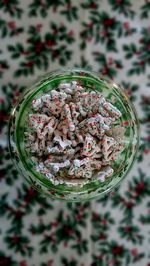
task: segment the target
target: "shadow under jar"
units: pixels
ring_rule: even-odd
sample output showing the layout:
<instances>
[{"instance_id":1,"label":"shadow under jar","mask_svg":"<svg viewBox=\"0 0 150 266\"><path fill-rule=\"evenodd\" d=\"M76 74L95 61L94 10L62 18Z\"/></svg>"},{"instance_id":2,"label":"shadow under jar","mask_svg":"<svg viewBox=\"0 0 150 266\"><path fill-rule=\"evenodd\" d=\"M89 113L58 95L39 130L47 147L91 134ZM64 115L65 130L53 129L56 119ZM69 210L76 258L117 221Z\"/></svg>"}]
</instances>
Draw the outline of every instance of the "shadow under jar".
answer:
<instances>
[{"instance_id":1,"label":"shadow under jar","mask_svg":"<svg viewBox=\"0 0 150 266\"><path fill-rule=\"evenodd\" d=\"M52 198L71 201L82 201L97 197L109 192L123 180L131 168L138 148L139 131L137 115L133 106L124 92L124 90L115 83L106 78L101 76L94 72L90 72L83 69L63 69L49 73L42 77L30 87L25 90L11 114L9 125L9 147L12 159L22 175L28 182L31 186L43 194ZM115 117L115 112L122 114ZM120 152L118 152L118 147L121 147ZM111 113L111 106L113 109Z\"/></svg>"}]
</instances>

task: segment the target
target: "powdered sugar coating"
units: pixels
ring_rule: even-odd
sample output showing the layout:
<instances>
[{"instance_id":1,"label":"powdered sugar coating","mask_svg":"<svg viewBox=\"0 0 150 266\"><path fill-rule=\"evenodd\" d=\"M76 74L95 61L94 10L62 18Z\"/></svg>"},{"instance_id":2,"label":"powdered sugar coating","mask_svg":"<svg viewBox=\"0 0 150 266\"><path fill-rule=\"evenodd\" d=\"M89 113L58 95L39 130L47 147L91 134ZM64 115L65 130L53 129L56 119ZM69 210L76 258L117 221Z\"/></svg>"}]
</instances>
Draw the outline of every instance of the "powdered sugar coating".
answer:
<instances>
[{"instance_id":1,"label":"powdered sugar coating","mask_svg":"<svg viewBox=\"0 0 150 266\"><path fill-rule=\"evenodd\" d=\"M117 128L114 127L114 122L119 119L122 115L118 108L106 100L103 95L96 91L91 91L87 92L77 81L72 81L67 83L61 83L57 88L42 96L32 101L32 109L34 113L29 114L29 125L31 132L26 134L27 141L31 145L26 145L36 162L35 167L35 171L43 175L55 185L63 184L64 183L68 186L82 186L96 179L101 182L104 182L107 177L113 174L112 162L117 159L124 148L122 144L122 139L124 134L124 130L121 126L119 130L123 136L115 138L115 135L118 136L117 132Z\"/></svg>"}]
</instances>

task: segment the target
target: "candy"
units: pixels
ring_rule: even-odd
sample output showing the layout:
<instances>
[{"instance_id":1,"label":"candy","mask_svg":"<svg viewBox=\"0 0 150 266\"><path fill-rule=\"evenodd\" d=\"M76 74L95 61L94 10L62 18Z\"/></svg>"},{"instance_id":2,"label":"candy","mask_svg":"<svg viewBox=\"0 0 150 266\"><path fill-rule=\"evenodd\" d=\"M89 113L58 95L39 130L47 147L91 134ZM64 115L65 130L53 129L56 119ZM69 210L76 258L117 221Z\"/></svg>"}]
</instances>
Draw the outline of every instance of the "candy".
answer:
<instances>
[{"instance_id":1,"label":"candy","mask_svg":"<svg viewBox=\"0 0 150 266\"><path fill-rule=\"evenodd\" d=\"M73 161L73 163L70 168L68 172L70 174L68 175L73 175L78 178L82 177L87 178L89 178L89 180L92 176L92 170L90 160L91 159L87 158L82 160L77 160L77 159Z\"/></svg>"},{"instance_id":2,"label":"candy","mask_svg":"<svg viewBox=\"0 0 150 266\"><path fill-rule=\"evenodd\" d=\"M32 108L36 111L40 110L41 109L43 105L42 100L41 98L37 99L34 99L32 102Z\"/></svg>"},{"instance_id":3,"label":"candy","mask_svg":"<svg viewBox=\"0 0 150 266\"><path fill-rule=\"evenodd\" d=\"M43 163L40 163L38 166L37 164L35 168L37 172L41 173L47 177L48 179L52 181L53 177L53 174L45 167Z\"/></svg>"},{"instance_id":4,"label":"candy","mask_svg":"<svg viewBox=\"0 0 150 266\"><path fill-rule=\"evenodd\" d=\"M110 161L111 159L111 155L116 145L116 141L114 140L115 139L107 136L105 134L102 141L102 151L104 163L106 161Z\"/></svg>"},{"instance_id":5,"label":"candy","mask_svg":"<svg viewBox=\"0 0 150 266\"><path fill-rule=\"evenodd\" d=\"M118 109L118 108L113 105L105 100L105 98L101 95L99 99L99 105L101 109L102 107L108 112L110 116L112 116L116 119L117 119L123 115L121 113Z\"/></svg>"},{"instance_id":6,"label":"candy","mask_svg":"<svg viewBox=\"0 0 150 266\"><path fill-rule=\"evenodd\" d=\"M47 94L41 97L42 103L43 101L43 106L47 108L48 108L48 109L53 115L58 116L61 112L62 108L65 103L65 101L68 97L66 93L60 92L55 91L57 90L53 90L49 93L51 94Z\"/></svg>"},{"instance_id":7,"label":"candy","mask_svg":"<svg viewBox=\"0 0 150 266\"><path fill-rule=\"evenodd\" d=\"M57 127L58 130L62 132L62 134L66 136L68 131L68 127L66 125L66 119L67 118L63 117L59 119L61 120L60 121Z\"/></svg>"},{"instance_id":8,"label":"candy","mask_svg":"<svg viewBox=\"0 0 150 266\"><path fill-rule=\"evenodd\" d=\"M78 118L80 114L79 113L77 110L77 105L72 102L69 103L69 104L71 112L71 114L74 125L77 125L79 123Z\"/></svg>"},{"instance_id":9,"label":"candy","mask_svg":"<svg viewBox=\"0 0 150 266\"><path fill-rule=\"evenodd\" d=\"M55 142L59 143L59 145L63 150L67 147L71 145L72 142L70 140L66 139L67 140L62 140L62 137L60 131L56 130L54 134L55 136L53 140Z\"/></svg>"},{"instance_id":10,"label":"candy","mask_svg":"<svg viewBox=\"0 0 150 266\"><path fill-rule=\"evenodd\" d=\"M78 85L77 81L71 81L70 84L71 89L74 91L78 86Z\"/></svg>"},{"instance_id":11,"label":"candy","mask_svg":"<svg viewBox=\"0 0 150 266\"><path fill-rule=\"evenodd\" d=\"M66 121L68 124L69 129L70 131L74 131L75 130L75 126L72 119L69 105L67 104L66 104L63 109L64 113L65 118L66 116Z\"/></svg>"},{"instance_id":12,"label":"candy","mask_svg":"<svg viewBox=\"0 0 150 266\"><path fill-rule=\"evenodd\" d=\"M59 84L58 88L54 89L47 93L32 101L32 109L35 112L29 114L29 121L30 131L25 133L26 147L30 150L35 171L43 175L55 185L64 184L68 186L83 186L91 181L98 180L103 183L113 173L112 163L118 159L119 154L123 151L124 147L122 141L126 130L122 127L114 126L115 121L120 118L122 114L118 108L106 100L103 95L96 91L86 91L86 85L84 89L78 81L67 81Z\"/></svg>"},{"instance_id":13,"label":"candy","mask_svg":"<svg viewBox=\"0 0 150 266\"><path fill-rule=\"evenodd\" d=\"M29 114L29 123L32 129L34 129L37 133L39 137L40 138L42 131L42 130L44 127L44 126L50 119L47 115L43 114Z\"/></svg>"},{"instance_id":14,"label":"candy","mask_svg":"<svg viewBox=\"0 0 150 266\"><path fill-rule=\"evenodd\" d=\"M84 138L81 133L77 128L75 132L76 133L76 137L78 141L78 143L83 143L84 142Z\"/></svg>"},{"instance_id":15,"label":"candy","mask_svg":"<svg viewBox=\"0 0 150 266\"><path fill-rule=\"evenodd\" d=\"M96 151L97 144L95 139L89 134L87 134L85 138L83 149L83 152L82 150L81 155L88 156L92 156Z\"/></svg>"},{"instance_id":16,"label":"candy","mask_svg":"<svg viewBox=\"0 0 150 266\"><path fill-rule=\"evenodd\" d=\"M87 116L87 112L84 108L80 103L77 103L78 108L81 115L81 116L86 117Z\"/></svg>"},{"instance_id":17,"label":"candy","mask_svg":"<svg viewBox=\"0 0 150 266\"><path fill-rule=\"evenodd\" d=\"M102 169L101 170L98 176L97 175L98 180L101 180L99 181L104 182L106 177L108 177L112 175L114 171L113 168L112 168L109 166L106 167Z\"/></svg>"},{"instance_id":18,"label":"candy","mask_svg":"<svg viewBox=\"0 0 150 266\"><path fill-rule=\"evenodd\" d=\"M68 160L67 160L62 163L49 163L49 161L45 161L45 165L53 172L56 173L62 168L66 168L67 166L67 169L70 165L70 161Z\"/></svg>"},{"instance_id":19,"label":"candy","mask_svg":"<svg viewBox=\"0 0 150 266\"><path fill-rule=\"evenodd\" d=\"M99 114L95 114L97 115L93 115L93 117L83 120L80 124L79 122L79 128L85 132L89 132L90 134L99 138L101 138L104 134L106 129L107 131L110 128L106 123L104 120L104 118Z\"/></svg>"},{"instance_id":20,"label":"candy","mask_svg":"<svg viewBox=\"0 0 150 266\"><path fill-rule=\"evenodd\" d=\"M56 146L57 147L47 147L47 150L49 154L62 154L63 152L63 150Z\"/></svg>"},{"instance_id":21,"label":"candy","mask_svg":"<svg viewBox=\"0 0 150 266\"><path fill-rule=\"evenodd\" d=\"M48 134L52 134L56 128L58 124L58 120L54 117L51 117L49 122L45 127L47 130Z\"/></svg>"},{"instance_id":22,"label":"candy","mask_svg":"<svg viewBox=\"0 0 150 266\"><path fill-rule=\"evenodd\" d=\"M72 187L73 186L77 186L82 187L89 182L89 181L85 179L80 179L82 178L78 179L72 178L74 179L68 179L70 180L66 179L63 179L62 182L66 184L68 186Z\"/></svg>"},{"instance_id":23,"label":"candy","mask_svg":"<svg viewBox=\"0 0 150 266\"><path fill-rule=\"evenodd\" d=\"M91 166L93 169L93 170L97 169L95 170L100 170L102 165L102 164L99 160L93 159L91 161Z\"/></svg>"},{"instance_id":24,"label":"candy","mask_svg":"<svg viewBox=\"0 0 150 266\"><path fill-rule=\"evenodd\" d=\"M72 94L73 92L71 88L69 87L71 87L70 84L71 83L61 83L61 85L60 83L58 87L59 91L63 90L64 92L68 94Z\"/></svg>"},{"instance_id":25,"label":"candy","mask_svg":"<svg viewBox=\"0 0 150 266\"><path fill-rule=\"evenodd\" d=\"M72 147L76 147L78 143L77 141L75 132L68 131L68 136L72 142Z\"/></svg>"},{"instance_id":26,"label":"candy","mask_svg":"<svg viewBox=\"0 0 150 266\"><path fill-rule=\"evenodd\" d=\"M39 151L39 139L35 139L37 140L35 141L31 144L30 145L31 153L38 153Z\"/></svg>"},{"instance_id":27,"label":"candy","mask_svg":"<svg viewBox=\"0 0 150 266\"><path fill-rule=\"evenodd\" d=\"M43 106L49 107L51 99L51 95L50 94L46 94L42 96L41 99L41 100L43 104Z\"/></svg>"}]
</instances>

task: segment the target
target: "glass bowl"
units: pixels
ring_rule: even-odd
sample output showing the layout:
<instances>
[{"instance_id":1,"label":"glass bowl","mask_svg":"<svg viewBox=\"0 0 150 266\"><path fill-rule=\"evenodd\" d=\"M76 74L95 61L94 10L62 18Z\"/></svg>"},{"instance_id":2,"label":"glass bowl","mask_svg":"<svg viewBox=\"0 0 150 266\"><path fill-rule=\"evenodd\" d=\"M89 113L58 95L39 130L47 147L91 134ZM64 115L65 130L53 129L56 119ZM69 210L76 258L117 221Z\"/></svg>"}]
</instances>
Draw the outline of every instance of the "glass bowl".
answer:
<instances>
[{"instance_id":1,"label":"glass bowl","mask_svg":"<svg viewBox=\"0 0 150 266\"><path fill-rule=\"evenodd\" d=\"M130 170L134 161L138 146L139 134L139 125L135 109L122 88L112 81L94 72L83 70L85 69L63 69L49 73L39 78L37 82L36 82L26 89L19 99L16 106L11 113L9 125L9 147L12 159L22 176L33 188L45 195L54 199L58 199L70 201L82 201L101 196L115 188L125 177ZM117 125L125 126L125 132L123 141L125 147L123 151L119 156L117 160L113 162L114 173L110 176L106 178L104 182L101 182L97 180L92 181L82 187L78 186L70 187L65 184L53 185L50 180L46 179L44 175L37 173L34 169L34 165L26 148L25 147L25 138L26 118L30 112L31 104L34 98L47 93L53 89L58 87L59 84L63 82L69 82L71 81L76 81L89 92L96 91L103 95L106 99L117 107L122 112L122 117L117 120Z\"/></svg>"}]
</instances>

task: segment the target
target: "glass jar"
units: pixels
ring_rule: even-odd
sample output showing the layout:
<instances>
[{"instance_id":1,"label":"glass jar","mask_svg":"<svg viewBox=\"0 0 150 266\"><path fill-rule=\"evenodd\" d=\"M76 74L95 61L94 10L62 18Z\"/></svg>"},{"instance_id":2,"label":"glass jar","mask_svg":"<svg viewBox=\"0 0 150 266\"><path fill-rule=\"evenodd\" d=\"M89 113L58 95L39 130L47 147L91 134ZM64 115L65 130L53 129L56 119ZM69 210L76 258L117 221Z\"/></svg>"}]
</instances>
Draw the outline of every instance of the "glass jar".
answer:
<instances>
[{"instance_id":1,"label":"glass jar","mask_svg":"<svg viewBox=\"0 0 150 266\"><path fill-rule=\"evenodd\" d=\"M36 82L26 89L21 97L20 97L16 106L12 111L9 124L9 147L12 159L21 174L33 188L51 198L72 201L79 201L86 200L97 197L109 192L113 189L123 180L130 170L134 161L138 147L139 133L139 125L135 109L122 88L112 81L93 72L82 69L63 69L49 73L44 76L39 78L37 82ZM77 81L89 92L96 91L103 95L106 99L117 107L121 111L122 115L117 121L118 125L121 125L125 127L124 143L125 148L117 160L113 162L114 173L103 182L96 180L90 182L82 187L78 186L73 187L69 187L65 184L54 185L41 174L37 173L34 169L33 163L25 147L25 136L24 134L26 125L25 121L28 114L30 112L31 104L34 98L47 93L54 88L57 88L60 82L69 82L72 81Z\"/></svg>"}]
</instances>

